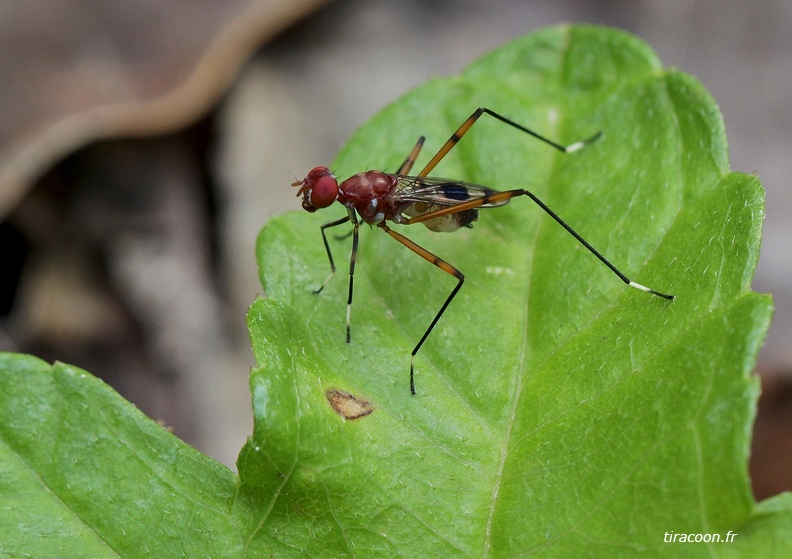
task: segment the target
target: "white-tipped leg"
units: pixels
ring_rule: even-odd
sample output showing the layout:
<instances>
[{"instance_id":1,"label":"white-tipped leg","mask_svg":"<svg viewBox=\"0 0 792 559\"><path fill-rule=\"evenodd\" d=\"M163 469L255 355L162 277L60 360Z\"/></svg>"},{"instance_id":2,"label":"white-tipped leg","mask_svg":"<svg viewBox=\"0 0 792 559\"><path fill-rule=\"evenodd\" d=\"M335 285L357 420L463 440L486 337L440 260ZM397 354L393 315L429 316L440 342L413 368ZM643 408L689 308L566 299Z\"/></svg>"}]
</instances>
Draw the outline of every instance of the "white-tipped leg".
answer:
<instances>
[{"instance_id":1,"label":"white-tipped leg","mask_svg":"<svg viewBox=\"0 0 792 559\"><path fill-rule=\"evenodd\" d=\"M347 306L346 317L346 339L347 343L351 343L351 330L350 326L351 314L351 301L349 301Z\"/></svg>"},{"instance_id":2,"label":"white-tipped leg","mask_svg":"<svg viewBox=\"0 0 792 559\"><path fill-rule=\"evenodd\" d=\"M640 290L663 298L669 300L674 300L676 296L667 294L661 293L643 285L633 281L629 281L628 285L635 288Z\"/></svg>"},{"instance_id":3,"label":"white-tipped leg","mask_svg":"<svg viewBox=\"0 0 792 559\"><path fill-rule=\"evenodd\" d=\"M335 274L335 270L332 270L328 275L326 278L318 288L313 291L314 294L318 294L322 292L324 288L330 281L334 276Z\"/></svg>"},{"instance_id":4,"label":"white-tipped leg","mask_svg":"<svg viewBox=\"0 0 792 559\"><path fill-rule=\"evenodd\" d=\"M565 153L571 153L579 150L585 147L598 139L602 134L602 132L598 132L593 136L585 140L576 142L564 148Z\"/></svg>"}]
</instances>

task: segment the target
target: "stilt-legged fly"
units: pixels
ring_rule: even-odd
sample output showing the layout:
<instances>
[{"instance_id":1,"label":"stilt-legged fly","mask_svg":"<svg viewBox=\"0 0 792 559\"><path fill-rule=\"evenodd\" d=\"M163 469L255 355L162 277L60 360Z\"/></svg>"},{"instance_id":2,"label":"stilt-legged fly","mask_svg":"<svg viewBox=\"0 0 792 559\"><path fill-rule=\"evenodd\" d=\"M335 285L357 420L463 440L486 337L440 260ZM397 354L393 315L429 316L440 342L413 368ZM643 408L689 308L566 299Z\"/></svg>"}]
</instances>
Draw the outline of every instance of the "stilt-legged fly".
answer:
<instances>
[{"instance_id":1,"label":"stilt-legged fly","mask_svg":"<svg viewBox=\"0 0 792 559\"><path fill-rule=\"evenodd\" d=\"M414 374L414 358L463 284L465 275L450 264L389 227L386 222L408 225L421 223L434 232L452 232L464 226L469 226L478 218L478 208L501 207L517 196L527 196L558 223L627 285L668 300L673 300L675 296L656 291L629 279L537 197L526 189L500 191L487 187L445 178L427 176L482 115L486 114L535 138L564 153L573 153L599 139L601 132L587 139L563 146L487 108L478 108L451 136L420 172L414 176L409 175L425 140L422 135L397 172L367 171L357 174L340 183L327 167L322 166L312 169L304 179L291 185L300 187L297 196L303 195L302 207L309 212L328 207L337 200L347 209L347 216L320 226L323 240L330 264L331 272L315 293L319 293L334 275L336 269L325 230L349 222L353 223L346 322L346 341L351 342L350 319L353 290L353 281L358 245L360 221L377 226L416 254L457 279L457 283L412 351L409 378L411 394L415 395Z\"/></svg>"}]
</instances>

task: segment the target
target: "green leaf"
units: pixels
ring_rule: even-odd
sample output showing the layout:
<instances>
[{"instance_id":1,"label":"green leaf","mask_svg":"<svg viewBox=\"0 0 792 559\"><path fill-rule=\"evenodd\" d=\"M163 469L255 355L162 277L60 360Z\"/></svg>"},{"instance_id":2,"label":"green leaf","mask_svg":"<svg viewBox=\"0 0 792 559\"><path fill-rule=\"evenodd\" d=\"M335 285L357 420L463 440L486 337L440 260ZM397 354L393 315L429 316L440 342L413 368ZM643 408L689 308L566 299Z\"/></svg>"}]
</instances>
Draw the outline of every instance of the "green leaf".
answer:
<instances>
[{"instance_id":1,"label":"green leaf","mask_svg":"<svg viewBox=\"0 0 792 559\"><path fill-rule=\"evenodd\" d=\"M231 511L237 485L235 474L183 443L131 405L101 381L79 369L61 364L49 365L33 357L0 352L0 557L91 557L239 557L242 539Z\"/></svg>"},{"instance_id":2,"label":"green leaf","mask_svg":"<svg viewBox=\"0 0 792 559\"><path fill-rule=\"evenodd\" d=\"M433 80L388 107L357 132L331 167L342 179L364 169L396 169L422 133L428 137L417 170L477 106L487 106L561 142L570 143L603 130L601 141L567 156L489 117L483 117L433 173L500 189L529 188L626 273L640 283L678 295L674 303L628 288L526 198L515 198L507 207L483 211L474 228L443 236L416 226L399 230L466 273L466 283L415 359L417 397L408 391L409 354L456 281L375 229L362 228L355 280L351 344L344 343L349 239L329 239L340 273L319 295L312 294L329 268L318 227L345 214L340 205L319 215L292 213L271 221L261 233L258 246L261 279L268 298L255 301L248 318L259 369L252 376L256 430L239 461L240 476L252 496L266 502L267 518L256 522L253 544L282 553L393 556L679 556L681 543L664 543L665 533L739 533L734 543L689 544L688 556L739 555L774 533L779 537L768 553L786 557L792 546L781 534L792 527L788 496L769 513L756 508L745 472L759 383L750 374L771 314L771 298L749 291L759 249L764 194L757 178L728 172L725 134L716 104L692 77L664 68L645 44L619 31L587 27L558 27L519 39L473 64L458 77ZM325 394L332 389L371 404L373 412L351 422L335 412Z\"/></svg>"},{"instance_id":3,"label":"green leaf","mask_svg":"<svg viewBox=\"0 0 792 559\"><path fill-rule=\"evenodd\" d=\"M771 298L749 291L759 247L763 194L757 178L728 172L725 135L717 108L695 79L663 68L646 45L619 31L575 25L548 29L513 42L472 65L461 76L431 81L383 111L355 135L332 167L343 177L367 168L396 169L421 133L428 138L418 169L476 106L487 106L560 141L571 142L603 130L601 141L567 156L485 116L439 166L436 173L499 188L530 188L634 280L678 295L674 303L628 288L525 197L483 212L474 229L435 235L418 226L399 229L467 274L465 284L416 358L417 396L408 390L409 353L456 281L378 231L363 229L356 275L351 344L344 343L349 240L330 240L341 273L318 296L311 293L325 277L328 265L317 226L345 214L340 207L314 216L299 211L271 221L259 236L258 257L266 298L255 300L248 316L258 368L251 375L255 429L238 460L239 477L183 443L85 371L20 355L0 354L0 557L502 557L507 556L586 557L788 557L792 551L792 498L789 493L755 504L749 488L746 464L759 384L750 373L771 313ZM737 532L733 543L664 543L665 534L720 533Z\"/></svg>"}]
</instances>

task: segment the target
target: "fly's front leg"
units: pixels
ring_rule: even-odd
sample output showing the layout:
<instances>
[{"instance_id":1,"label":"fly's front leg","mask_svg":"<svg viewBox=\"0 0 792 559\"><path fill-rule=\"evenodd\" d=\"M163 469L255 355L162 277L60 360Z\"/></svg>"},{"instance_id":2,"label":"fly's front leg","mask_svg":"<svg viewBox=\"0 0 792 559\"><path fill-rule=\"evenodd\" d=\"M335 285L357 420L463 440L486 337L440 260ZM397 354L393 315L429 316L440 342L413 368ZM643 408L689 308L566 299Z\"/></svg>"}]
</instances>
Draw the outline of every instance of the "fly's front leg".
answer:
<instances>
[{"instance_id":1,"label":"fly's front leg","mask_svg":"<svg viewBox=\"0 0 792 559\"><path fill-rule=\"evenodd\" d=\"M347 343L351 343L351 331L350 326L351 308L353 296L353 281L357 255L359 236L359 226L360 222L352 209L348 209L349 213L349 219L351 219L353 226L352 236L353 236L351 256L350 257L349 277L348 296L346 319L346 339Z\"/></svg>"},{"instance_id":2,"label":"fly's front leg","mask_svg":"<svg viewBox=\"0 0 792 559\"><path fill-rule=\"evenodd\" d=\"M349 214L343 218L332 222L327 223L321 226L321 232L324 244L329 261L331 269L330 273L323 282L318 289L314 290L314 294L319 294L335 274L336 269L330 247L327 238L325 230L345 223L351 220L352 212L348 209Z\"/></svg>"}]
</instances>

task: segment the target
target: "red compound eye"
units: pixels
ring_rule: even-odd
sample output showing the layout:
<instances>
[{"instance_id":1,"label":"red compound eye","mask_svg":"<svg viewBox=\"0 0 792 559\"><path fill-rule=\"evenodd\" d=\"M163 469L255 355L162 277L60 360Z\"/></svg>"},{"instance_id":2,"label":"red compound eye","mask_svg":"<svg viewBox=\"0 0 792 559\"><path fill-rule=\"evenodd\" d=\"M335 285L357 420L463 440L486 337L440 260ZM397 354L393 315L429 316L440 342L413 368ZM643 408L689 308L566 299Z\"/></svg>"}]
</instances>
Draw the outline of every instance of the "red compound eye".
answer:
<instances>
[{"instance_id":1,"label":"red compound eye","mask_svg":"<svg viewBox=\"0 0 792 559\"><path fill-rule=\"evenodd\" d=\"M327 174L316 179L311 190L310 199L310 204L316 208L325 208L330 206L338 197L338 183L334 176L328 170Z\"/></svg>"}]
</instances>

